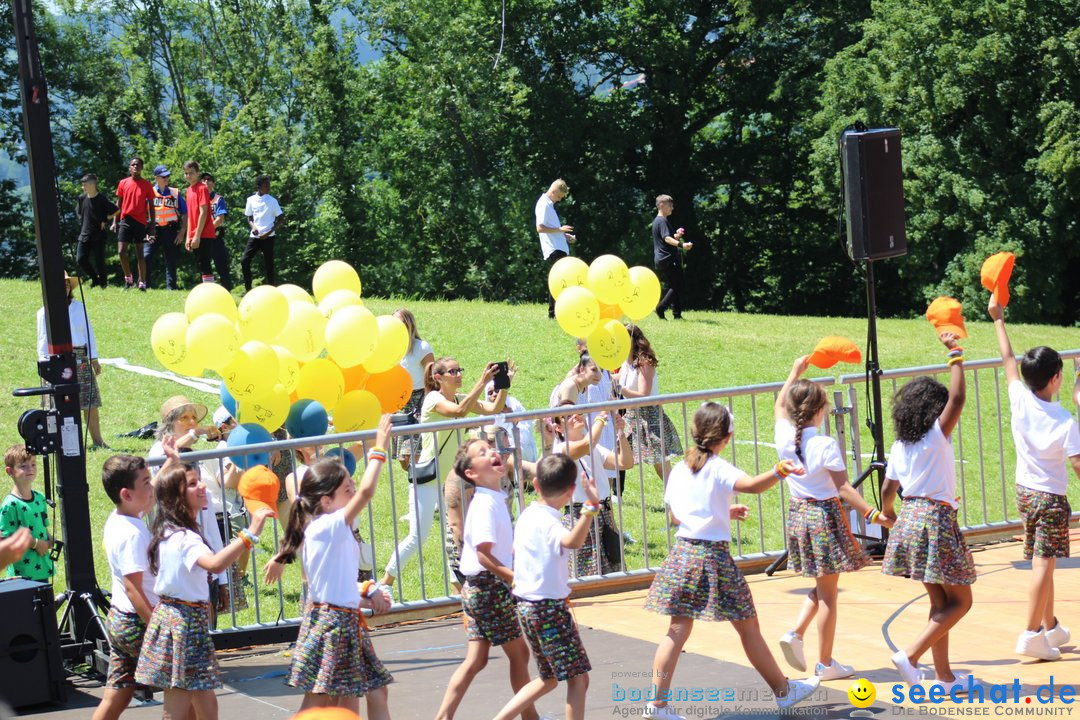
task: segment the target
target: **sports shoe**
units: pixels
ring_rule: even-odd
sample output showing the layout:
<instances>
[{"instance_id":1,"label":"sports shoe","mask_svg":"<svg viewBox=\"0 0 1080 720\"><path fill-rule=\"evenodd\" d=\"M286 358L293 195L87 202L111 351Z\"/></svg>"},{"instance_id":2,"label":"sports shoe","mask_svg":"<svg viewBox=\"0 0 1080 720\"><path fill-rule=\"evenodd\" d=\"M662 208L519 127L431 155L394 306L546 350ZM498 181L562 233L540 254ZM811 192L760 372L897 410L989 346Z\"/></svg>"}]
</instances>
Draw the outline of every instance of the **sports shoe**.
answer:
<instances>
[{"instance_id":1,"label":"sports shoe","mask_svg":"<svg viewBox=\"0 0 1080 720\"><path fill-rule=\"evenodd\" d=\"M779 709L783 710L789 708L810 697L819 687L819 679L815 677L802 680L789 680L788 683L787 693L783 697L777 696L776 701Z\"/></svg>"},{"instance_id":2,"label":"sports shoe","mask_svg":"<svg viewBox=\"0 0 1080 720\"><path fill-rule=\"evenodd\" d=\"M833 658L827 667L821 663L817 663L815 669L815 676L821 680L832 680L851 677L855 674L853 667L844 665L839 663Z\"/></svg>"},{"instance_id":3,"label":"sports shoe","mask_svg":"<svg viewBox=\"0 0 1080 720\"><path fill-rule=\"evenodd\" d=\"M1048 643L1053 648L1059 648L1069 642L1071 638L1071 634L1068 628L1063 627L1055 618L1055 623L1054 627L1044 632Z\"/></svg>"},{"instance_id":4,"label":"sports shoe","mask_svg":"<svg viewBox=\"0 0 1080 720\"><path fill-rule=\"evenodd\" d=\"M936 680L932 681L930 685L938 684L942 686L943 690L946 695L950 695L954 687L957 688L957 694L964 695L968 695L968 689L969 675L964 673L954 672L954 680L950 682L946 681Z\"/></svg>"},{"instance_id":5,"label":"sports shoe","mask_svg":"<svg viewBox=\"0 0 1080 720\"><path fill-rule=\"evenodd\" d=\"M624 541L624 545L633 545L636 541L632 535L628 532L624 531L622 534Z\"/></svg>"},{"instance_id":6,"label":"sports shoe","mask_svg":"<svg viewBox=\"0 0 1080 720\"><path fill-rule=\"evenodd\" d=\"M131 290L135 287L134 282L132 281L125 281L125 285L123 289L126 291Z\"/></svg>"},{"instance_id":7,"label":"sports shoe","mask_svg":"<svg viewBox=\"0 0 1080 720\"><path fill-rule=\"evenodd\" d=\"M664 718L670 720L686 720L685 716L678 714L667 705L661 707L657 707L651 704L647 704L641 716L649 718Z\"/></svg>"},{"instance_id":8,"label":"sports shoe","mask_svg":"<svg viewBox=\"0 0 1080 720\"><path fill-rule=\"evenodd\" d=\"M1024 631L1020 633L1016 644L1015 653L1044 660L1056 660L1060 658L1061 652L1049 643L1045 632L1041 629L1037 631Z\"/></svg>"},{"instance_id":9,"label":"sports shoe","mask_svg":"<svg viewBox=\"0 0 1080 720\"><path fill-rule=\"evenodd\" d=\"M142 292L146 292L147 291L147 287L145 282L140 281L138 284L138 290Z\"/></svg>"},{"instance_id":10,"label":"sports shoe","mask_svg":"<svg viewBox=\"0 0 1080 720\"><path fill-rule=\"evenodd\" d=\"M779 643L784 656L789 665L800 671L805 672L807 668L804 653L804 648L803 639L794 633L794 631L787 631L780 639Z\"/></svg>"},{"instance_id":11,"label":"sports shoe","mask_svg":"<svg viewBox=\"0 0 1080 720\"><path fill-rule=\"evenodd\" d=\"M654 310L659 319L664 320L666 320L665 312L663 308L658 307Z\"/></svg>"},{"instance_id":12,"label":"sports shoe","mask_svg":"<svg viewBox=\"0 0 1080 720\"><path fill-rule=\"evenodd\" d=\"M911 663L909 658L903 650L900 650L891 656L891 661L896 667L900 674L902 679L910 686L918 684L921 679L921 674L915 666Z\"/></svg>"}]
</instances>

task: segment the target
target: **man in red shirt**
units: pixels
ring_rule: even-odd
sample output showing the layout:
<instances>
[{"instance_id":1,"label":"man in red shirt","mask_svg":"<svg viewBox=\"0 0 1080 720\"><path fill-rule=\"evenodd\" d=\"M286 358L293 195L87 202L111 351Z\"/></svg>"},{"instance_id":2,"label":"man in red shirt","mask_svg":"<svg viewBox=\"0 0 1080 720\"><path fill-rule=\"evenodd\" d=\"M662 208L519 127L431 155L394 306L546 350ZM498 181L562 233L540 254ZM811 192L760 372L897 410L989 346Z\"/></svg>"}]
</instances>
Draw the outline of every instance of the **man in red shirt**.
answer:
<instances>
[{"instance_id":1,"label":"man in red shirt","mask_svg":"<svg viewBox=\"0 0 1080 720\"><path fill-rule=\"evenodd\" d=\"M186 249L190 252L197 252L198 263L203 282L214 282L212 260L216 231L211 215L210 194L206 184L199 179L200 166L195 160L189 160L183 165L185 178L189 184L186 195L188 213Z\"/></svg>"},{"instance_id":2,"label":"man in red shirt","mask_svg":"<svg viewBox=\"0 0 1080 720\"><path fill-rule=\"evenodd\" d=\"M140 246L147 242L154 242L155 236L152 228L155 228L152 185L142 177L143 159L134 156L129 163L129 176L119 182L116 191L120 211L114 217L111 229L117 231L119 257L125 281L125 289L131 289L134 284L127 253L128 246L133 243ZM141 246L135 250L139 275L139 290L146 291L146 265Z\"/></svg>"}]
</instances>

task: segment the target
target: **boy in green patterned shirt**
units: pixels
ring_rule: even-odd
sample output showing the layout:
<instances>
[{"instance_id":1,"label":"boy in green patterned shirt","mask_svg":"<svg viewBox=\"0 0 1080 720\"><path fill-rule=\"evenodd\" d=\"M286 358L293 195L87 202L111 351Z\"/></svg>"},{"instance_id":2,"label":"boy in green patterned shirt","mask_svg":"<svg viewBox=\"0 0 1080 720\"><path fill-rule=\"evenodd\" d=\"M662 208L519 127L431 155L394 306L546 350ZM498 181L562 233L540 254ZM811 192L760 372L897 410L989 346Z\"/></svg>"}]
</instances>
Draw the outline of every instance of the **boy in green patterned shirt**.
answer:
<instances>
[{"instance_id":1,"label":"boy in green patterned shirt","mask_svg":"<svg viewBox=\"0 0 1080 720\"><path fill-rule=\"evenodd\" d=\"M55 572L54 563L50 555L53 543L48 530L48 510L44 496L31 488L37 473L36 458L27 451L24 445L18 444L7 449L4 457L5 471L13 479L13 489L0 503L0 537L6 538L13 535L22 527L28 528L33 538L31 545L21 558L8 567L6 573L8 577L20 577L41 582L50 582Z\"/></svg>"}]
</instances>

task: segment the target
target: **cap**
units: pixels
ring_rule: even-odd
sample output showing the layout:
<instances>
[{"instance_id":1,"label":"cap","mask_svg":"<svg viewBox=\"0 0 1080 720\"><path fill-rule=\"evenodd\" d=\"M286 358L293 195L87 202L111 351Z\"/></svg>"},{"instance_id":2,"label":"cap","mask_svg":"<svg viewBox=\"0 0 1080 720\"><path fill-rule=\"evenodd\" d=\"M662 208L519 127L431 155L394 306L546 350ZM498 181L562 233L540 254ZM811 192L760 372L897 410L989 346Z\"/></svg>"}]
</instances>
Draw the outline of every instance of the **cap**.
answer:
<instances>
[{"instance_id":1,"label":"cap","mask_svg":"<svg viewBox=\"0 0 1080 720\"><path fill-rule=\"evenodd\" d=\"M1009 303L1010 295L1008 284L1015 264L1015 256L1012 252L1003 251L988 257L984 262L981 268L981 281L984 288L992 292L1001 306L1005 307Z\"/></svg>"},{"instance_id":2,"label":"cap","mask_svg":"<svg viewBox=\"0 0 1080 720\"><path fill-rule=\"evenodd\" d=\"M222 405L216 409L213 415L213 421L215 426L220 426L233 419L232 414Z\"/></svg>"},{"instance_id":3,"label":"cap","mask_svg":"<svg viewBox=\"0 0 1080 720\"><path fill-rule=\"evenodd\" d=\"M926 312L926 318L934 327L939 334L948 332L954 334L959 338L966 338L967 334L964 325L961 303L954 298L943 296L937 298L931 303Z\"/></svg>"},{"instance_id":4,"label":"cap","mask_svg":"<svg viewBox=\"0 0 1080 720\"><path fill-rule=\"evenodd\" d=\"M265 507L275 511L280 487L280 479L265 465L255 465L244 472L239 481L237 491L244 500L248 511L253 513L258 510Z\"/></svg>"},{"instance_id":5,"label":"cap","mask_svg":"<svg viewBox=\"0 0 1080 720\"><path fill-rule=\"evenodd\" d=\"M361 720L360 716L356 713L346 708L340 707L314 707L303 711L294 716L292 720Z\"/></svg>"},{"instance_id":6,"label":"cap","mask_svg":"<svg viewBox=\"0 0 1080 720\"><path fill-rule=\"evenodd\" d=\"M97 183L97 178L95 174L91 173L85 173L80 179L80 183L93 182Z\"/></svg>"},{"instance_id":7,"label":"cap","mask_svg":"<svg viewBox=\"0 0 1080 720\"><path fill-rule=\"evenodd\" d=\"M830 368L839 362L852 363L859 363L862 359L861 351L851 340L841 336L826 336L819 341L810 355L809 363L823 369Z\"/></svg>"},{"instance_id":8,"label":"cap","mask_svg":"<svg viewBox=\"0 0 1080 720\"><path fill-rule=\"evenodd\" d=\"M191 402L186 396L178 395L170 398L164 402L160 409L160 416L163 421L171 414L180 408L186 406L190 406L194 409L196 416L196 422L200 421L207 415L207 409L205 405Z\"/></svg>"},{"instance_id":9,"label":"cap","mask_svg":"<svg viewBox=\"0 0 1080 720\"><path fill-rule=\"evenodd\" d=\"M170 177L171 174L167 166L163 165L159 165L154 167L153 171L153 175L159 177Z\"/></svg>"}]
</instances>

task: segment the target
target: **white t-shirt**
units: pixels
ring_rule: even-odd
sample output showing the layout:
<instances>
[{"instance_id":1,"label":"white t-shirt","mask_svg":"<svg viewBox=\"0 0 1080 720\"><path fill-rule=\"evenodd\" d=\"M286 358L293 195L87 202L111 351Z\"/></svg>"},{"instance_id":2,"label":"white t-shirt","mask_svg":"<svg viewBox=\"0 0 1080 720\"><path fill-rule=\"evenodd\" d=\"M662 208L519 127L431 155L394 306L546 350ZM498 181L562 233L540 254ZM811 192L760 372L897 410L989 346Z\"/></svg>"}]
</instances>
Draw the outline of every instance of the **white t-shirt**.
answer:
<instances>
[{"instance_id":1,"label":"white t-shirt","mask_svg":"<svg viewBox=\"0 0 1080 720\"><path fill-rule=\"evenodd\" d=\"M72 343L74 347L86 346L89 359L98 359L98 350L94 333L84 309L84 304L77 300L73 300L68 305L69 320ZM44 314L44 308L39 308L37 315L37 351L39 357L46 357L48 353L47 335Z\"/></svg>"},{"instance_id":2,"label":"white t-shirt","mask_svg":"<svg viewBox=\"0 0 1080 720\"><path fill-rule=\"evenodd\" d=\"M1080 454L1080 434L1075 418L1057 402L1046 402L1035 396L1022 380L1010 382L1008 387L1011 415L1011 425L1016 451L1016 484L1036 490L1062 495L1067 493L1067 458Z\"/></svg>"},{"instance_id":3,"label":"white t-shirt","mask_svg":"<svg viewBox=\"0 0 1080 720\"><path fill-rule=\"evenodd\" d=\"M830 475L830 471L845 471L846 467L843 455L835 438L819 434L816 428L804 428L801 439L801 447L804 459L800 462L795 451L795 427L786 418L778 418L775 423L774 440L780 460L788 460L806 470L804 475L791 474L786 479L791 495L797 498L823 500L838 497L837 488Z\"/></svg>"},{"instance_id":4,"label":"white t-shirt","mask_svg":"<svg viewBox=\"0 0 1080 720\"><path fill-rule=\"evenodd\" d=\"M628 359L622 366L619 373L619 382L622 387L637 391L638 389L638 379L640 372L638 368L632 365ZM659 394L658 381L658 372L654 369L653 379L651 387L647 389L646 396L653 396Z\"/></svg>"},{"instance_id":5,"label":"white t-shirt","mask_svg":"<svg viewBox=\"0 0 1080 720\"><path fill-rule=\"evenodd\" d=\"M535 206L535 220L537 226L542 225L553 228L560 228L562 224L556 211L552 200L545 193L540 196ZM569 247L564 232L556 233L538 233L542 250L543 258L547 258L557 249L569 254Z\"/></svg>"},{"instance_id":6,"label":"white t-shirt","mask_svg":"<svg viewBox=\"0 0 1080 720\"><path fill-rule=\"evenodd\" d=\"M730 508L735 482L746 475L720 456L712 455L698 473L692 473L686 462L681 462L671 471L663 500L680 523L676 535L683 538L716 541L730 541Z\"/></svg>"},{"instance_id":7,"label":"white t-shirt","mask_svg":"<svg viewBox=\"0 0 1080 720\"><path fill-rule=\"evenodd\" d=\"M460 571L467 576L474 576L485 570L479 560L476 550L477 545L485 543L494 543L491 552L499 562L509 568L513 568L513 524L507 506L507 495L501 491L477 486L472 499L469 504L464 523L463 542L460 559Z\"/></svg>"},{"instance_id":8,"label":"white t-shirt","mask_svg":"<svg viewBox=\"0 0 1080 720\"><path fill-rule=\"evenodd\" d=\"M309 596L312 602L329 604L350 608L358 608L361 595L357 583L357 573L360 557L360 547L352 530L345 522L345 508L331 513L318 515L311 520L305 530L302 551L302 562L309 582Z\"/></svg>"},{"instance_id":9,"label":"white t-shirt","mask_svg":"<svg viewBox=\"0 0 1080 720\"><path fill-rule=\"evenodd\" d=\"M209 597L208 572L197 565L198 559L212 552L199 535L187 529L175 530L158 545L159 568L153 591L160 597L169 597L190 602L207 602Z\"/></svg>"},{"instance_id":10,"label":"white t-shirt","mask_svg":"<svg viewBox=\"0 0 1080 720\"><path fill-rule=\"evenodd\" d=\"M572 499L573 503L583 503L588 502L583 489L587 476L595 477L598 497L602 501L610 496L610 485L608 472L604 465L606 458L613 456L610 451L598 444L594 444L590 453L576 460L578 478ZM556 441L552 448L552 454L566 453L567 441Z\"/></svg>"},{"instance_id":11,"label":"white t-shirt","mask_svg":"<svg viewBox=\"0 0 1080 720\"><path fill-rule=\"evenodd\" d=\"M583 394L579 395L577 404L589 404L610 401L614 399L611 375L607 370L601 370L601 379L598 384L588 386ZM615 411L611 411L611 415L600 436L599 445L614 453L616 449L615 424L614 419ZM592 426L600 412L587 413L586 419L588 427ZM604 468L599 468L597 478L602 474L611 477L617 474L618 470L608 470Z\"/></svg>"},{"instance_id":12,"label":"white t-shirt","mask_svg":"<svg viewBox=\"0 0 1080 720\"><path fill-rule=\"evenodd\" d=\"M269 231L271 237L275 235L274 229L277 217L282 216L282 211L278 202L271 194L260 195L256 193L247 198L244 213L245 217L251 217L259 236ZM251 236L255 237L256 233L252 231Z\"/></svg>"},{"instance_id":13,"label":"white t-shirt","mask_svg":"<svg viewBox=\"0 0 1080 720\"><path fill-rule=\"evenodd\" d=\"M957 508L956 495L955 458L952 443L943 433L939 421L935 420L933 426L919 441L910 444L896 440L889 452L885 479L900 482L905 497L923 497L947 503L953 508Z\"/></svg>"},{"instance_id":14,"label":"white t-shirt","mask_svg":"<svg viewBox=\"0 0 1080 720\"><path fill-rule=\"evenodd\" d=\"M569 565L566 559L567 550L562 546L562 539L570 532L562 525L560 510L535 501L520 514L514 529L514 561L515 579L513 593L520 598L533 601L566 598L569 594Z\"/></svg>"},{"instance_id":15,"label":"white t-shirt","mask_svg":"<svg viewBox=\"0 0 1080 720\"><path fill-rule=\"evenodd\" d=\"M130 600L124 587L124 575L141 572L141 587L151 607L157 604L158 598L154 591L156 577L150 572L147 551L151 538L151 534L145 522L139 518L121 514L114 510L107 518L103 532L103 543L111 574L111 605L123 613L136 614L136 609Z\"/></svg>"},{"instance_id":16,"label":"white t-shirt","mask_svg":"<svg viewBox=\"0 0 1080 720\"><path fill-rule=\"evenodd\" d=\"M507 432L511 445L516 447L519 442L522 459L531 462L536 461L538 457L538 451L534 431L533 420L521 420L515 423L508 420L502 420L496 419L495 424ZM517 398L507 395L505 402L504 414L524 412L525 408ZM515 427L517 432L517 437L515 437ZM502 418L501 414L495 418Z\"/></svg>"},{"instance_id":17,"label":"white t-shirt","mask_svg":"<svg viewBox=\"0 0 1080 720\"><path fill-rule=\"evenodd\" d=\"M408 351L399 364L408 371L412 380L413 391L424 388L423 368L421 364L422 359L433 352L431 345L426 341L422 339L418 339L413 341Z\"/></svg>"}]
</instances>

